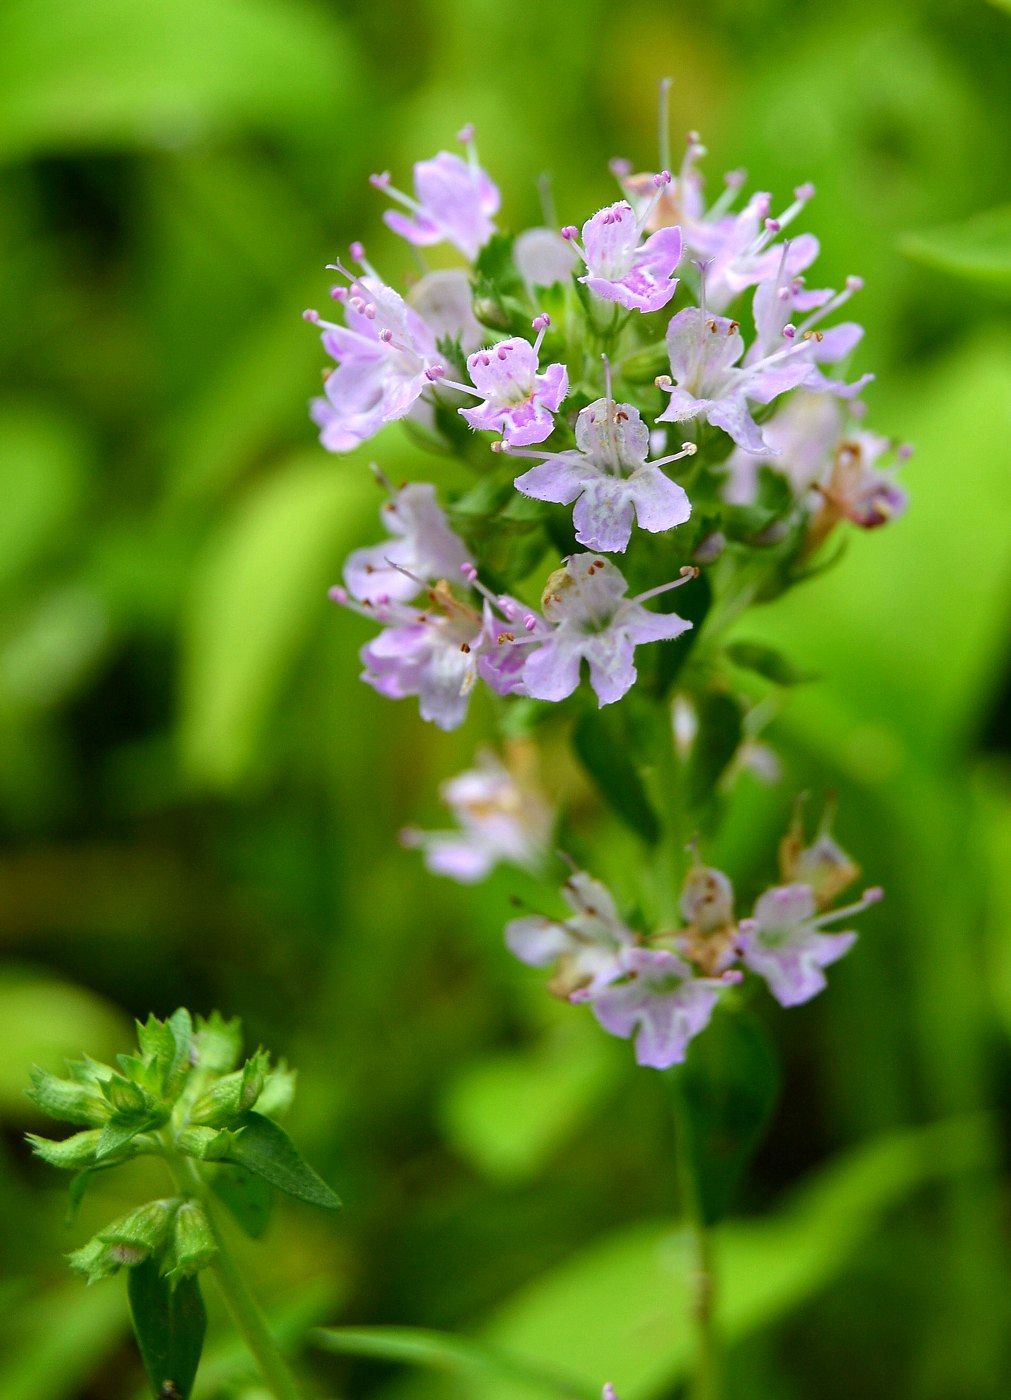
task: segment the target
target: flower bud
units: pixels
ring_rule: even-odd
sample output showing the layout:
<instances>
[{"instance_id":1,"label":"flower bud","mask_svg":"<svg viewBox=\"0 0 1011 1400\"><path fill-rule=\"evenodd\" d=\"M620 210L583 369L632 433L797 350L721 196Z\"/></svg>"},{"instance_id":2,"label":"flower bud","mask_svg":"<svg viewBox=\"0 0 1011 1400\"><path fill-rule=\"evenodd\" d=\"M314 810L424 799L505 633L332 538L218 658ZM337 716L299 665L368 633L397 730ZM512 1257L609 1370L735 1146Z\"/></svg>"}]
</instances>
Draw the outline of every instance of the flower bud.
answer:
<instances>
[{"instance_id":1,"label":"flower bud","mask_svg":"<svg viewBox=\"0 0 1011 1400\"><path fill-rule=\"evenodd\" d=\"M56 1119L87 1126L96 1126L107 1121L111 1113L110 1105L97 1090L93 1083L82 1083L56 1077L41 1069L32 1070L33 1089L29 1091L28 1097L49 1116Z\"/></svg>"},{"instance_id":2,"label":"flower bud","mask_svg":"<svg viewBox=\"0 0 1011 1400\"><path fill-rule=\"evenodd\" d=\"M174 1218L180 1206L178 1197L151 1201L113 1222L99 1233L97 1238L109 1245L141 1251L141 1258L145 1258L161 1249L169 1235Z\"/></svg>"},{"instance_id":3,"label":"flower bud","mask_svg":"<svg viewBox=\"0 0 1011 1400\"><path fill-rule=\"evenodd\" d=\"M193 1275L207 1265L216 1253L218 1248L207 1217L201 1205L197 1201L189 1200L181 1204L175 1216L173 1232L173 1253L175 1262L173 1274Z\"/></svg>"},{"instance_id":4,"label":"flower bud","mask_svg":"<svg viewBox=\"0 0 1011 1400\"><path fill-rule=\"evenodd\" d=\"M178 1150L200 1160L218 1160L227 1155L234 1140L234 1135L227 1131L221 1131L210 1127L203 1126L187 1128L176 1137L175 1144Z\"/></svg>"},{"instance_id":5,"label":"flower bud","mask_svg":"<svg viewBox=\"0 0 1011 1400\"><path fill-rule=\"evenodd\" d=\"M121 1251L114 1252L113 1248L96 1236L81 1248L67 1255L67 1259L71 1268L85 1276L89 1284L111 1276L126 1262L120 1255ZM142 1255L133 1262L142 1262Z\"/></svg>"},{"instance_id":6,"label":"flower bud","mask_svg":"<svg viewBox=\"0 0 1011 1400\"><path fill-rule=\"evenodd\" d=\"M723 929L733 921L733 887L727 876L719 870L696 863L689 871L681 894L680 909L685 919L698 932L704 935Z\"/></svg>"},{"instance_id":7,"label":"flower bud","mask_svg":"<svg viewBox=\"0 0 1011 1400\"><path fill-rule=\"evenodd\" d=\"M121 1076L117 1075L102 1083L102 1092L116 1114L135 1115L144 1111L151 1106L151 1099L140 1086Z\"/></svg>"},{"instance_id":8,"label":"flower bud","mask_svg":"<svg viewBox=\"0 0 1011 1400\"><path fill-rule=\"evenodd\" d=\"M254 1106L264 1086L268 1064L267 1056L259 1052L241 1070L225 1076L212 1085L210 1089L198 1099L190 1115L191 1123L202 1126L223 1127Z\"/></svg>"},{"instance_id":9,"label":"flower bud","mask_svg":"<svg viewBox=\"0 0 1011 1400\"><path fill-rule=\"evenodd\" d=\"M30 1134L27 1137L35 1154L50 1165L70 1170L79 1170L94 1164L96 1151L102 1132L98 1129L90 1129L72 1135L61 1141L56 1141Z\"/></svg>"}]
</instances>

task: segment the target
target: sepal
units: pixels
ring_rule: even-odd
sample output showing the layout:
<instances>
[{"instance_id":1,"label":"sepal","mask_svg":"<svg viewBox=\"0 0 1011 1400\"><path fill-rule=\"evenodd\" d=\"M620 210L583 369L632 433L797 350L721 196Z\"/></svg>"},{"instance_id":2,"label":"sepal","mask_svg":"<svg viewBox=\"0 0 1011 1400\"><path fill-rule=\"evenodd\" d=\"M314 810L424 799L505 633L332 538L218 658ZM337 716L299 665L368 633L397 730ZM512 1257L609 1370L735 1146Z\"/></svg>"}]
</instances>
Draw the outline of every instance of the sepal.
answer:
<instances>
[{"instance_id":1,"label":"sepal","mask_svg":"<svg viewBox=\"0 0 1011 1400\"><path fill-rule=\"evenodd\" d=\"M62 1079L36 1067L31 1073L33 1087L27 1095L44 1113L55 1119L90 1127L98 1126L107 1121L112 1111L110 1105L96 1089L95 1080L75 1077L81 1066L67 1066L75 1078Z\"/></svg>"},{"instance_id":2,"label":"sepal","mask_svg":"<svg viewBox=\"0 0 1011 1400\"><path fill-rule=\"evenodd\" d=\"M95 1165L98 1144L103 1132L98 1129L90 1129L72 1135L61 1141L52 1140L28 1133L27 1138L35 1155L50 1165L67 1170L79 1170Z\"/></svg>"},{"instance_id":3,"label":"sepal","mask_svg":"<svg viewBox=\"0 0 1011 1400\"><path fill-rule=\"evenodd\" d=\"M219 1250L206 1214L200 1203L194 1200L186 1200L178 1207L173 1224L173 1242L170 1256L173 1266L165 1272L170 1278L191 1277L206 1266Z\"/></svg>"}]
</instances>

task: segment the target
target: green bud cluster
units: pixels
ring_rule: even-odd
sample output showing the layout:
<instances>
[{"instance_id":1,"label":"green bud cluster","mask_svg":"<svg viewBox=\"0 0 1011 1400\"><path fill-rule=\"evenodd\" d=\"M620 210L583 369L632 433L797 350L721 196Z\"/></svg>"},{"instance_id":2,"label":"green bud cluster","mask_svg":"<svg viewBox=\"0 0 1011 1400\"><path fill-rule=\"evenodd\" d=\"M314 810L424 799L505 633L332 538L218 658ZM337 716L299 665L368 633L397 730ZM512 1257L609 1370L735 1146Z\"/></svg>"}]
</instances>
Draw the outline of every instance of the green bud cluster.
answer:
<instances>
[{"instance_id":1,"label":"green bud cluster","mask_svg":"<svg viewBox=\"0 0 1011 1400\"><path fill-rule=\"evenodd\" d=\"M143 1155L160 1156L178 1167L181 1158L213 1163L234 1157L237 1141L254 1108L273 1117L285 1112L294 1094L295 1074L282 1063L272 1067L269 1055L260 1048L243 1063L240 1023L214 1013L204 1020L181 1008L165 1021L152 1017L137 1026L137 1051L117 1057L115 1067L86 1058L67 1064L64 1078L36 1068L29 1096L46 1115L82 1128L60 1141L28 1134L35 1154L52 1166L77 1173L71 1195L78 1201L91 1174ZM200 1201L184 1194L149 1202L111 1223L69 1256L70 1265L93 1282L153 1259L164 1276L174 1281L194 1274L210 1263L218 1248L210 1221Z\"/></svg>"}]
</instances>

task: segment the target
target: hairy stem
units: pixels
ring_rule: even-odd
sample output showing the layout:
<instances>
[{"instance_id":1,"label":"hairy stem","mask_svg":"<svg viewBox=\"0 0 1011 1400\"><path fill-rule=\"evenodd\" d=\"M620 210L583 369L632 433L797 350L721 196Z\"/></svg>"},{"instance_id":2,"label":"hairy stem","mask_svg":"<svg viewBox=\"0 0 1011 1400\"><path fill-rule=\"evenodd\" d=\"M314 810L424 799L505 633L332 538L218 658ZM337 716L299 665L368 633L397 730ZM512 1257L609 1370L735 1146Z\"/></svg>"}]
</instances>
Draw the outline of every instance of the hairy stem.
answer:
<instances>
[{"instance_id":1,"label":"hairy stem","mask_svg":"<svg viewBox=\"0 0 1011 1400\"><path fill-rule=\"evenodd\" d=\"M231 1253L219 1223L210 1192L196 1164L189 1160L168 1157L169 1166L178 1189L199 1200L209 1223L218 1251L209 1267L213 1273L231 1318L253 1357L271 1394L278 1400L303 1400L302 1392L270 1331L266 1320Z\"/></svg>"}]
</instances>

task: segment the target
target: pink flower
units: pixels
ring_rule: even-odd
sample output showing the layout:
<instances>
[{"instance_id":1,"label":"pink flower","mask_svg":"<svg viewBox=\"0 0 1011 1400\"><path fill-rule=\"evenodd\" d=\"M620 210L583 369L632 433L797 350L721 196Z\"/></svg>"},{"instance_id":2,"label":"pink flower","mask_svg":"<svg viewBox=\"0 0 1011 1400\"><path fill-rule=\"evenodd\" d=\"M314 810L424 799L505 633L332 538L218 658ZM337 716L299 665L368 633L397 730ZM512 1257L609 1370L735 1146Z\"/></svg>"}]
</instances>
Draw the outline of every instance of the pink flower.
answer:
<instances>
[{"instance_id":1,"label":"pink flower","mask_svg":"<svg viewBox=\"0 0 1011 1400\"><path fill-rule=\"evenodd\" d=\"M802 383L811 371L810 342L791 343L745 367L737 366L745 347L736 321L708 315L705 307L688 307L675 315L668 326L667 339L672 375L659 377L656 384L671 396L667 409L658 416L657 422L685 422L701 417L724 431L746 452L769 454L771 449L748 407L749 400L765 405Z\"/></svg>"},{"instance_id":2,"label":"pink flower","mask_svg":"<svg viewBox=\"0 0 1011 1400\"><path fill-rule=\"evenodd\" d=\"M639 1065L662 1069L684 1062L689 1042L707 1026L723 989L740 979L740 973L729 972L718 978L696 978L688 964L669 950L632 947L623 949L620 960L621 981L610 981L600 992L589 988L572 996L574 1001L589 1001L599 1023L610 1033L624 1039L635 1038L635 1059Z\"/></svg>"},{"instance_id":3,"label":"pink flower","mask_svg":"<svg viewBox=\"0 0 1011 1400\"><path fill-rule=\"evenodd\" d=\"M405 207L410 212L388 211L383 217L389 227L413 244L423 246L449 241L471 262L494 233L493 216L498 212L500 201L498 188L478 164L471 128L465 128L459 136L468 149L468 160L444 150L431 159L416 163L413 168L415 197L408 196L391 185L388 173L371 176L371 183Z\"/></svg>"},{"instance_id":4,"label":"pink flower","mask_svg":"<svg viewBox=\"0 0 1011 1400\"><path fill-rule=\"evenodd\" d=\"M790 884L769 889L756 902L753 918L740 922L744 964L765 980L775 998L786 1008L806 1002L823 990L827 984L823 969L844 956L856 942L857 934L853 930L830 935L820 932L824 925L859 912L880 900L883 893L880 889L869 889L857 903L827 914L818 915L815 891L807 884Z\"/></svg>"},{"instance_id":5,"label":"pink flower","mask_svg":"<svg viewBox=\"0 0 1011 1400\"><path fill-rule=\"evenodd\" d=\"M620 201L601 210L583 224L581 247L576 241L576 229L570 226L561 233L571 241L586 263L587 271L579 280L601 299L617 303L630 310L650 312L660 309L672 299L678 285L674 273L681 256L683 242L678 228L662 228L641 242L648 211L637 216L628 202ZM653 180L660 183L657 192L670 181L670 175L664 172Z\"/></svg>"},{"instance_id":6,"label":"pink flower","mask_svg":"<svg viewBox=\"0 0 1011 1400\"><path fill-rule=\"evenodd\" d=\"M481 403L476 408L458 410L473 429L499 432L506 443L517 447L544 441L554 430L554 415L568 391L568 372L562 363L550 364L542 375L539 371L539 352L549 317L539 315L533 323L539 334L533 345L520 338L506 339L468 356L467 367ZM444 380L447 385L474 394L475 390Z\"/></svg>"},{"instance_id":7,"label":"pink flower","mask_svg":"<svg viewBox=\"0 0 1011 1400\"><path fill-rule=\"evenodd\" d=\"M637 410L629 404L618 404L609 396L589 404L577 417L575 433L578 450L552 454L537 450L515 454L541 459L541 463L516 478L515 488L534 499L561 504L575 503L573 521L577 541L593 550L624 552L629 542L634 519L642 529L655 533L669 530L687 521L692 509L684 489L667 476L661 468L696 451L693 444L685 444L681 452L648 463L649 431Z\"/></svg>"},{"instance_id":8,"label":"pink flower","mask_svg":"<svg viewBox=\"0 0 1011 1400\"><path fill-rule=\"evenodd\" d=\"M426 372L435 359L435 340L420 317L370 270L363 278L350 278L350 288L334 288L335 299L344 304L346 326L325 321L314 311L305 312L305 319L323 328L323 346L338 364L325 380L324 397L312 401L311 414L321 430L320 441L331 452L348 452L373 435L386 423L405 417L431 381Z\"/></svg>"},{"instance_id":9,"label":"pink flower","mask_svg":"<svg viewBox=\"0 0 1011 1400\"><path fill-rule=\"evenodd\" d=\"M542 602L547 631L534 633L534 646L523 667L522 680L528 694L534 698L558 702L570 695L578 686L582 661L588 662L590 682L601 706L620 700L632 686L637 675L634 659L635 646L649 642L674 639L691 628L692 624L673 613L655 613L642 606L644 601L695 578L697 570L687 568L679 579L629 599L625 577L612 563L590 552L571 556L548 580Z\"/></svg>"},{"instance_id":10,"label":"pink flower","mask_svg":"<svg viewBox=\"0 0 1011 1400\"><path fill-rule=\"evenodd\" d=\"M560 966L553 988L562 995L573 997L581 992L592 993L599 991L622 973L621 953L634 945L635 936L620 918L613 896L603 884L582 872L574 872L561 891L572 912L569 918L558 921L538 914L511 920L506 929L507 947L523 962L536 967Z\"/></svg>"},{"instance_id":11,"label":"pink flower","mask_svg":"<svg viewBox=\"0 0 1011 1400\"><path fill-rule=\"evenodd\" d=\"M460 826L458 831L422 832L411 829L402 833L403 844L423 849L426 865L431 871L468 884L481 880L501 861L533 870L542 862L554 817L540 793L527 783L521 783L492 753L482 753L475 767L442 784L441 795Z\"/></svg>"},{"instance_id":12,"label":"pink flower","mask_svg":"<svg viewBox=\"0 0 1011 1400\"><path fill-rule=\"evenodd\" d=\"M863 284L861 278L848 278L844 291L837 294L828 289L807 291L801 277L788 278L785 274L788 244L782 253L779 275L759 284L753 297L753 314L757 335L744 360L745 366L755 363L781 347L784 336L795 342L809 342L811 366L802 387L811 392L827 392L846 399L854 398L875 376L867 373L850 383L827 377L817 366L838 364L852 353L863 337L863 328L856 322L845 322L825 330L818 329L819 324L847 301Z\"/></svg>"},{"instance_id":13,"label":"pink flower","mask_svg":"<svg viewBox=\"0 0 1011 1400\"><path fill-rule=\"evenodd\" d=\"M381 520L392 536L390 540L354 551L345 562L344 579L351 596L361 602L410 601L424 587L442 578L456 577L468 557L464 544L449 527L444 513L437 502L434 485L426 483L407 484L391 494L381 509Z\"/></svg>"}]
</instances>

